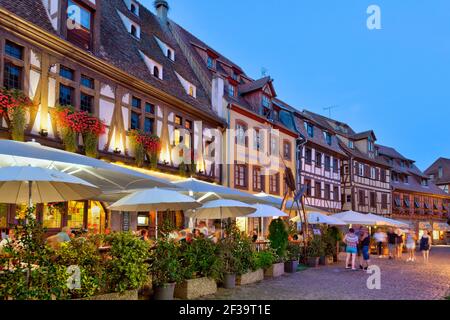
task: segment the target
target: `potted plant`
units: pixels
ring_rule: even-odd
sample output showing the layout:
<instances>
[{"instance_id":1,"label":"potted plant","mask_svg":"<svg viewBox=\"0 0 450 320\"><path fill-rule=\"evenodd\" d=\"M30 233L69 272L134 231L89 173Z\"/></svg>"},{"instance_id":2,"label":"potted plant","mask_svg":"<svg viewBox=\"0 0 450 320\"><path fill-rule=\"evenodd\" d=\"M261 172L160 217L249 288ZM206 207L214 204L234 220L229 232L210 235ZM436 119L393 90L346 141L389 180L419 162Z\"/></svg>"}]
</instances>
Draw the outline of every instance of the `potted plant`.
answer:
<instances>
[{"instance_id":1,"label":"potted plant","mask_svg":"<svg viewBox=\"0 0 450 320\"><path fill-rule=\"evenodd\" d=\"M266 270L266 276L271 277L277 277L284 274L284 263L286 259L286 256L288 244L288 239L289 235L287 223L281 219L274 219L269 226L269 234L270 246L274 251L275 256L276 260L272 267Z\"/></svg>"},{"instance_id":2,"label":"potted plant","mask_svg":"<svg viewBox=\"0 0 450 320\"><path fill-rule=\"evenodd\" d=\"M161 239L156 242L154 249L150 252L150 274L151 272L154 288L154 298L157 300L173 300L176 283L183 280L183 275L181 270L180 253L180 248L178 244L171 240Z\"/></svg>"},{"instance_id":3,"label":"potted plant","mask_svg":"<svg viewBox=\"0 0 450 320\"><path fill-rule=\"evenodd\" d=\"M220 241L220 255L222 263L223 269L222 277L222 281L224 288L229 289L235 288L236 284L236 276L240 269L240 262L238 254L238 240L239 242L238 234L240 233L235 224L229 224L226 228L227 237Z\"/></svg>"},{"instance_id":4,"label":"potted plant","mask_svg":"<svg viewBox=\"0 0 450 320\"><path fill-rule=\"evenodd\" d=\"M307 248L307 263L309 267L317 267L319 264L320 255L321 257L323 254L323 249L321 237L316 235L310 242Z\"/></svg>"},{"instance_id":5,"label":"potted plant","mask_svg":"<svg viewBox=\"0 0 450 320\"><path fill-rule=\"evenodd\" d=\"M294 243L292 243L288 245L287 252L287 260L285 263L285 272L289 273L293 273L297 272L299 261L300 253L301 249L299 245Z\"/></svg>"},{"instance_id":6,"label":"potted plant","mask_svg":"<svg viewBox=\"0 0 450 320\"><path fill-rule=\"evenodd\" d=\"M181 252L180 256L182 273L185 280L177 284L175 288L175 297L182 299L195 299L204 296L214 294L217 292L217 285L216 281L220 279L222 268L221 260L219 256L219 247L213 242L208 239L197 239L191 243L183 243L181 246Z\"/></svg>"},{"instance_id":7,"label":"potted plant","mask_svg":"<svg viewBox=\"0 0 450 320\"><path fill-rule=\"evenodd\" d=\"M261 281L264 279L264 270L259 266L253 250L253 245L250 237L241 234L240 242L239 240L238 245L238 254L240 262L240 269L238 273L236 281L237 285L244 285L253 283Z\"/></svg>"}]
</instances>

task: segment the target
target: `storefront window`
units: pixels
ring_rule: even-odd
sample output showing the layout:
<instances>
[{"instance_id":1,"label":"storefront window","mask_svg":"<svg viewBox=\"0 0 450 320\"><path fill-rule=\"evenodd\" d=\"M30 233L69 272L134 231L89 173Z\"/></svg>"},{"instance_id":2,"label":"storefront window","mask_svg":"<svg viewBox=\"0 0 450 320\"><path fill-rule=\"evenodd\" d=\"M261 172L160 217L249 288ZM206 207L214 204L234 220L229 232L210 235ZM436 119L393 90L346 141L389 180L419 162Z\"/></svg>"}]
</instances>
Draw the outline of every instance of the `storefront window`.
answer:
<instances>
[{"instance_id":1,"label":"storefront window","mask_svg":"<svg viewBox=\"0 0 450 320\"><path fill-rule=\"evenodd\" d=\"M54 204L45 204L43 208L42 216L42 220L44 228L51 229L58 229L62 227L62 217L65 207L65 203L58 203Z\"/></svg>"},{"instance_id":2,"label":"storefront window","mask_svg":"<svg viewBox=\"0 0 450 320\"><path fill-rule=\"evenodd\" d=\"M0 228L3 229L8 227L8 218L7 220L8 214L8 205L6 204L0 204Z\"/></svg>"},{"instance_id":3,"label":"storefront window","mask_svg":"<svg viewBox=\"0 0 450 320\"><path fill-rule=\"evenodd\" d=\"M100 202L96 201L91 201L89 202L88 213L88 229L89 231L97 234L100 233L104 233L106 228L105 224L106 218L106 214Z\"/></svg>"},{"instance_id":4,"label":"storefront window","mask_svg":"<svg viewBox=\"0 0 450 320\"><path fill-rule=\"evenodd\" d=\"M72 229L83 229L84 225L84 220L85 202L80 202L70 201L68 204L68 209L67 226L71 228Z\"/></svg>"}]
</instances>

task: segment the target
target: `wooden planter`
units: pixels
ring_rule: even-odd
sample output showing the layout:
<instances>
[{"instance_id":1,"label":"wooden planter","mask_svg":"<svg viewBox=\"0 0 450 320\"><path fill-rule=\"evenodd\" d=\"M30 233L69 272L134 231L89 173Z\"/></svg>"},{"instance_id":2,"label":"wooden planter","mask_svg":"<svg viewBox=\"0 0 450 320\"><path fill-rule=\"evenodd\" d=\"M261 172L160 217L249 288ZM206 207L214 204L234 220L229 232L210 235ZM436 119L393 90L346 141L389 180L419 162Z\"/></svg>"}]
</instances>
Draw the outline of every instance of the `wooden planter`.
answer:
<instances>
[{"instance_id":1,"label":"wooden planter","mask_svg":"<svg viewBox=\"0 0 450 320\"><path fill-rule=\"evenodd\" d=\"M317 268L319 265L319 257L308 257L307 262L308 267L315 268Z\"/></svg>"},{"instance_id":2,"label":"wooden planter","mask_svg":"<svg viewBox=\"0 0 450 320\"><path fill-rule=\"evenodd\" d=\"M273 264L270 268L265 270L265 277L277 277L281 276L285 273L284 270L284 263L276 263L278 264Z\"/></svg>"},{"instance_id":3,"label":"wooden planter","mask_svg":"<svg viewBox=\"0 0 450 320\"><path fill-rule=\"evenodd\" d=\"M79 300L100 301L131 301L138 300L138 290L136 289L137 290L132 290L126 291L122 294L118 293L114 293L106 294L95 296L88 298L79 299Z\"/></svg>"},{"instance_id":4,"label":"wooden planter","mask_svg":"<svg viewBox=\"0 0 450 320\"><path fill-rule=\"evenodd\" d=\"M176 298L186 300L196 299L203 296L211 295L217 293L217 284L215 280L208 278L199 278L197 279L193 279L187 280L181 283L176 285L174 294Z\"/></svg>"},{"instance_id":5,"label":"wooden planter","mask_svg":"<svg viewBox=\"0 0 450 320\"><path fill-rule=\"evenodd\" d=\"M242 285L246 285L259 282L264 280L264 271L263 269L259 269L259 270L252 272L251 272L238 276L236 280L236 284L240 286Z\"/></svg>"},{"instance_id":6,"label":"wooden planter","mask_svg":"<svg viewBox=\"0 0 450 320\"><path fill-rule=\"evenodd\" d=\"M285 272L288 273L295 273L297 272L298 264L299 266L299 261L287 261L289 262L285 262Z\"/></svg>"}]
</instances>

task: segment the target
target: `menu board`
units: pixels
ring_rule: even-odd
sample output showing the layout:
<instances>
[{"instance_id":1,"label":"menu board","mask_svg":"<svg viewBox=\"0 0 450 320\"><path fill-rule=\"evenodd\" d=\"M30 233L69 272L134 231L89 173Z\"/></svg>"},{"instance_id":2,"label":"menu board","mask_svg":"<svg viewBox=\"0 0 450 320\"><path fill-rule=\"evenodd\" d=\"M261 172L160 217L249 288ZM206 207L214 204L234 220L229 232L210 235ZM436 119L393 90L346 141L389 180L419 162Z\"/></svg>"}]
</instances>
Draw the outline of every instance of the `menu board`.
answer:
<instances>
[{"instance_id":1,"label":"menu board","mask_svg":"<svg viewBox=\"0 0 450 320\"><path fill-rule=\"evenodd\" d=\"M130 231L130 213L128 212L123 212L122 217L122 231L126 232Z\"/></svg>"}]
</instances>

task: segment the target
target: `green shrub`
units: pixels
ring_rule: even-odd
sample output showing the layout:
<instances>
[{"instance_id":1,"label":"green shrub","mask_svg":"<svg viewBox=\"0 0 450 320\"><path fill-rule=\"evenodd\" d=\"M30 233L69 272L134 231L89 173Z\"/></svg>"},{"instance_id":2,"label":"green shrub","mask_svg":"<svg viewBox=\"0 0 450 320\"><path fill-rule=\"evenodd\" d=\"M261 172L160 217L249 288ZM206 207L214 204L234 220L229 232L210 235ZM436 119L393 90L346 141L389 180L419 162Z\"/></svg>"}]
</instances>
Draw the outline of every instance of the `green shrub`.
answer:
<instances>
[{"instance_id":1,"label":"green shrub","mask_svg":"<svg viewBox=\"0 0 450 320\"><path fill-rule=\"evenodd\" d=\"M300 258L301 252L301 248L299 244L294 243L290 243L287 248L287 257L288 261L298 261Z\"/></svg>"},{"instance_id":2,"label":"green shrub","mask_svg":"<svg viewBox=\"0 0 450 320\"><path fill-rule=\"evenodd\" d=\"M74 265L80 267L81 283L81 288L72 290L71 292L72 298L87 298L104 292L101 291L105 289L105 281L104 264L97 248L93 241L88 241L82 238L77 238L61 245L61 248L58 252L57 263L63 266L68 267Z\"/></svg>"},{"instance_id":3,"label":"green shrub","mask_svg":"<svg viewBox=\"0 0 450 320\"><path fill-rule=\"evenodd\" d=\"M111 244L110 259L106 261L106 276L107 288L112 292L123 292L127 290L139 289L147 282L148 266L146 263L149 257L149 251L150 247L148 243L130 233L117 233L109 236L105 239Z\"/></svg>"},{"instance_id":4,"label":"green shrub","mask_svg":"<svg viewBox=\"0 0 450 320\"><path fill-rule=\"evenodd\" d=\"M219 254L219 247L209 239L197 239L191 243L185 243L181 245L181 254L180 256L183 273L183 277L186 279L192 279L202 277L208 277L216 280L220 279L222 268L221 260Z\"/></svg>"},{"instance_id":5,"label":"green shrub","mask_svg":"<svg viewBox=\"0 0 450 320\"><path fill-rule=\"evenodd\" d=\"M269 235L270 245L275 251L281 263L286 257L286 252L288 244L288 227L285 221L281 219L276 219L271 222L269 229Z\"/></svg>"},{"instance_id":6,"label":"green shrub","mask_svg":"<svg viewBox=\"0 0 450 320\"><path fill-rule=\"evenodd\" d=\"M83 139L85 150L85 155L92 158L97 158L98 156L98 144L99 138L97 134L91 132L87 132L83 134Z\"/></svg>"},{"instance_id":7,"label":"green shrub","mask_svg":"<svg viewBox=\"0 0 450 320\"><path fill-rule=\"evenodd\" d=\"M321 236L316 235L309 243L307 249L307 256L312 258L324 256L325 254L324 245Z\"/></svg>"},{"instance_id":8,"label":"green shrub","mask_svg":"<svg viewBox=\"0 0 450 320\"><path fill-rule=\"evenodd\" d=\"M255 269L267 269L271 267L276 261L277 257L273 250L269 249L268 250L264 250L259 252L255 252L253 255Z\"/></svg>"},{"instance_id":9,"label":"green shrub","mask_svg":"<svg viewBox=\"0 0 450 320\"><path fill-rule=\"evenodd\" d=\"M180 245L171 240L159 239L156 243L155 247L150 254L150 272L153 277L153 283L157 286L162 286L171 283L177 283L183 281L184 279L182 267L180 259L181 255L180 249Z\"/></svg>"}]
</instances>

